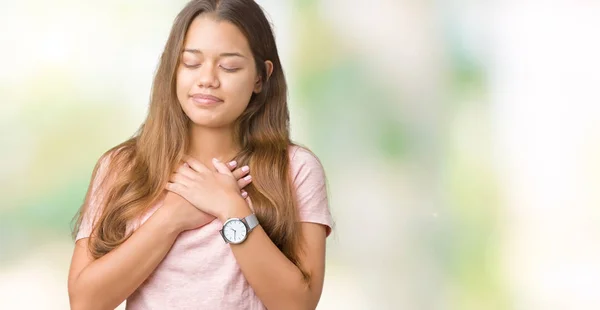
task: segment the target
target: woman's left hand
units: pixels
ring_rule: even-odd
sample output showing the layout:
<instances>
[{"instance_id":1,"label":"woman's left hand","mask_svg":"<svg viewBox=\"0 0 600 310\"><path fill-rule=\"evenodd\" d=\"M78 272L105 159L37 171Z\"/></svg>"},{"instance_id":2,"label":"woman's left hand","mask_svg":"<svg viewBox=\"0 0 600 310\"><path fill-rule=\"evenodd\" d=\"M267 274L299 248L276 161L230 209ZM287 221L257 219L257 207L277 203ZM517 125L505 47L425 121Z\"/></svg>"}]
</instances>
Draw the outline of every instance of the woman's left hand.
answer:
<instances>
[{"instance_id":1,"label":"woman's left hand","mask_svg":"<svg viewBox=\"0 0 600 310\"><path fill-rule=\"evenodd\" d=\"M184 159L185 163L179 167L177 171L171 175L170 181L167 184L166 189L179 195L187 200L198 209L222 220L227 214L229 209L241 203L247 204L240 192L240 187L234 175L225 164L213 158L213 165L217 171L213 171L192 157L186 156Z\"/></svg>"}]
</instances>

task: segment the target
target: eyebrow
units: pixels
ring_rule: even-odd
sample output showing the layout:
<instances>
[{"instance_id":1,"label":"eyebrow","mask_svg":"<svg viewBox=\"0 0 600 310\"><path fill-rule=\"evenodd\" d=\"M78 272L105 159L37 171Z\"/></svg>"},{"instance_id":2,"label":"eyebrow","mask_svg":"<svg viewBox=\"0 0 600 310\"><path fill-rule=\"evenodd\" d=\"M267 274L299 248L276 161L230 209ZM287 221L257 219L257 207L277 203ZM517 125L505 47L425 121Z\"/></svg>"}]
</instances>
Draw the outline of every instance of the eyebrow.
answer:
<instances>
[{"instance_id":1,"label":"eyebrow","mask_svg":"<svg viewBox=\"0 0 600 310\"><path fill-rule=\"evenodd\" d=\"M222 53L218 56L223 57L237 57L246 58L246 57L239 53L235 52L225 52L227 53ZM198 49L184 49L184 52L189 52L195 54L204 54Z\"/></svg>"}]
</instances>

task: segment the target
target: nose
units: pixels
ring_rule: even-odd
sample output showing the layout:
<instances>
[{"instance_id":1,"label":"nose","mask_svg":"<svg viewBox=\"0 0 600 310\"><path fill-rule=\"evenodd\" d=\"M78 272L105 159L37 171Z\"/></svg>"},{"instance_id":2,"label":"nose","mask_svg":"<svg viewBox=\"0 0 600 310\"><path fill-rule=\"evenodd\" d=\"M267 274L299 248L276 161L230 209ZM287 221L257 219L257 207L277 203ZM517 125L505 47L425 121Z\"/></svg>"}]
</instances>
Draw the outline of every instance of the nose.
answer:
<instances>
[{"instance_id":1,"label":"nose","mask_svg":"<svg viewBox=\"0 0 600 310\"><path fill-rule=\"evenodd\" d=\"M220 84L218 77L215 71L216 69L214 65L208 63L199 67L198 74L197 83L198 87L211 88L219 88Z\"/></svg>"}]
</instances>

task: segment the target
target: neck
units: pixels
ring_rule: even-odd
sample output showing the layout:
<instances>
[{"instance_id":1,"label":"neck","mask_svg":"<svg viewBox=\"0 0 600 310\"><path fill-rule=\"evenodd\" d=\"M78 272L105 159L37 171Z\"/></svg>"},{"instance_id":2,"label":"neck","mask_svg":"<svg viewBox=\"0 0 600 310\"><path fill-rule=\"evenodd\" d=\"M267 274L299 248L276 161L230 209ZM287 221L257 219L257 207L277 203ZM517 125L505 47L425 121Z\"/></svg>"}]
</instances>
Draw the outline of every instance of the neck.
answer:
<instances>
[{"instance_id":1,"label":"neck","mask_svg":"<svg viewBox=\"0 0 600 310\"><path fill-rule=\"evenodd\" d=\"M212 158L216 158L223 162L227 162L233 159L236 154L240 151L240 146L234 140L234 131L232 127L214 128L210 128L198 126L192 124L190 131L190 142L187 154L198 160L209 168L213 168Z\"/></svg>"}]
</instances>

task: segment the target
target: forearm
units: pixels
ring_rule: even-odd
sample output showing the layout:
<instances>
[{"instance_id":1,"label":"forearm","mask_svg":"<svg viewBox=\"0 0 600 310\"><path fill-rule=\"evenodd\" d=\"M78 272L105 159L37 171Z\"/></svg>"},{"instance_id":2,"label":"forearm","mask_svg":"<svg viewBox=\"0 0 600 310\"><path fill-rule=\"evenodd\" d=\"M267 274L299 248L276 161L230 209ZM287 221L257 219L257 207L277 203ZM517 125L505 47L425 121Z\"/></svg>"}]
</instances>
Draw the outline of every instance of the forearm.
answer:
<instances>
[{"instance_id":1,"label":"forearm","mask_svg":"<svg viewBox=\"0 0 600 310\"><path fill-rule=\"evenodd\" d=\"M120 246L93 262L81 271L69 291L72 309L114 309L136 290L155 269L169 251L178 234L161 211L162 207L154 213L129 239Z\"/></svg>"},{"instance_id":2,"label":"forearm","mask_svg":"<svg viewBox=\"0 0 600 310\"><path fill-rule=\"evenodd\" d=\"M245 277L257 295L268 309L274 310L281 309L315 309L321 292L312 292L310 286L305 281L300 269L289 260L274 244L260 225L251 232L243 243L238 245L232 244L231 249ZM241 207L229 217L243 218L252 212L247 208Z\"/></svg>"}]
</instances>

